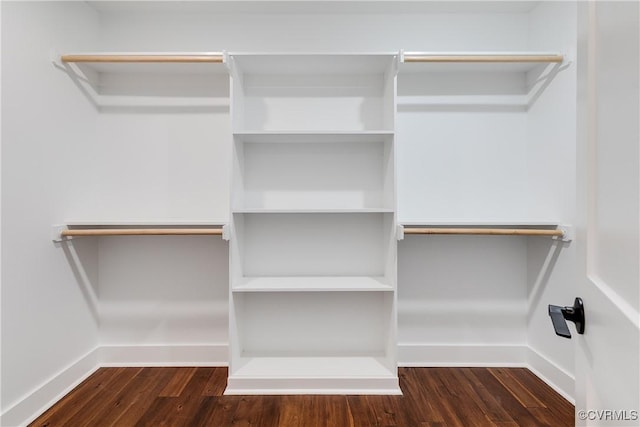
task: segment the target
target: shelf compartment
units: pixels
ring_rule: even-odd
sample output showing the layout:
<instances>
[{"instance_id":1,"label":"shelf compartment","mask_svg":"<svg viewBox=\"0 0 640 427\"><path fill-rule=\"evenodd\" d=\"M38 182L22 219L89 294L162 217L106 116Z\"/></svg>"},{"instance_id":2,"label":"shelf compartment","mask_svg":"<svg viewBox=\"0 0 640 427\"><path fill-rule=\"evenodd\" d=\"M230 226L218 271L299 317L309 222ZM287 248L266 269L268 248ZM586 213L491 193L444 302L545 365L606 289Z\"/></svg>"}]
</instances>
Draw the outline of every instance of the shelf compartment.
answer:
<instances>
[{"instance_id":1,"label":"shelf compartment","mask_svg":"<svg viewBox=\"0 0 640 427\"><path fill-rule=\"evenodd\" d=\"M292 393L331 392L339 394L358 392L394 394L399 393L394 355L395 332L393 292L286 292L282 293L234 293L232 309L237 320L232 326L238 338L232 351L234 355L230 368L230 378L226 394L238 394L251 389L250 393L266 392L279 394Z\"/></svg>"},{"instance_id":2,"label":"shelf compartment","mask_svg":"<svg viewBox=\"0 0 640 427\"><path fill-rule=\"evenodd\" d=\"M335 357L372 356L379 357L390 354L389 338L393 336L393 313L394 297L390 292L244 292L233 294L233 310L239 320L235 325L238 340L234 349L238 357L294 357L304 359L310 357ZM242 368L242 364L233 363L231 370L234 374ZM386 367L392 369L393 363Z\"/></svg>"},{"instance_id":3,"label":"shelf compartment","mask_svg":"<svg viewBox=\"0 0 640 427\"><path fill-rule=\"evenodd\" d=\"M335 277L329 277L289 276L287 277L245 277L239 280L237 284L231 289L235 292L306 292L331 291L376 291L391 292L395 289L383 276L371 277L362 276L360 277L351 276Z\"/></svg>"},{"instance_id":4,"label":"shelf compartment","mask_svg":"<svg viewBox=\"0 0 640 427\"><path fill-rule=\"evenodd\" d=\"M394 111L395 67L396 55L328 55L320 54L268 55L252 55L231 55L230 62L234 100L232 112L233 127L236 131L251 130L277 131L283 129L303 131L314 130L332 130L355 131L384 129L394 130Z\"/></svg>"},{"instance_id":5,"label":"shelf compartment","mask_svg":"<svg viewBox=\"0 0 640 427\"><path fill-rule=\"evenodd\" d=\"M250 213L233 215L232 247L235 261L233 277L237 279L244 277L283 276L387 276L391 273L390 253L395 242L395 230L392 213L344 213L272 214Z\"/></svg>"},{"instance_id":6,"label":"shelf compartment","mask_svg":"<svg viewBox=\"0 0 640 427\"><path fill-rule=\"evenodd\" d=\"M393 137L385 134L331 134L322 135L278 134L242 136L236 136L235 152L234 199L232 205L234 211L287 210L393 210L394 205L393 172L394 168Z\"/></svg>"}]
</instances>

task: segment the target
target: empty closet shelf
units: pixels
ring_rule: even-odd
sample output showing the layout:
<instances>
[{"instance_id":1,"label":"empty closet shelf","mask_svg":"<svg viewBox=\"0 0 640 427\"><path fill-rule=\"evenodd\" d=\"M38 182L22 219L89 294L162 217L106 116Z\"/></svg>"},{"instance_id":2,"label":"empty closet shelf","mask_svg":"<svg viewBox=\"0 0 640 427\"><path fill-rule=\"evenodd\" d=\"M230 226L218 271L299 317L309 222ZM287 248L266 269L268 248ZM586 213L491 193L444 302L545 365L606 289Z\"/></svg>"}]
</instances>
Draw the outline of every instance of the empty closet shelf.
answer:
<instances>
[{"instance_id":1,"label":"empty closet shelf","mask_svg":"<svg viewBox=\"0 0 640 427\"><path fill-rule=\"evenodd\" d=\"M339 291L393 291L393 288L385 278L381 276L319 276L315 277L307 276L284 276L282 277L243 277L233 288L233 292L302 292Z\"/></svg>"}]
</instances>

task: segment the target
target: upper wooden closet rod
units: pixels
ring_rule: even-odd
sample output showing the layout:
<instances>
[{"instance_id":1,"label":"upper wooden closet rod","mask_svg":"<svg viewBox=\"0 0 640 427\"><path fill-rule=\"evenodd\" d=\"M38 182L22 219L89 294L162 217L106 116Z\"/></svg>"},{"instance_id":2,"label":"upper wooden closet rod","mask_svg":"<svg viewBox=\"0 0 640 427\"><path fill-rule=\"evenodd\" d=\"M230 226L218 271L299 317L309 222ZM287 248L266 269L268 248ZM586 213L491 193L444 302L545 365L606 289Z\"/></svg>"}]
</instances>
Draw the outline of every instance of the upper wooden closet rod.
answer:
<instances>
[{"instance_id":1,"label":"upper wooden closet rod","mask_svg":"<svg viewBox=\"0 0 640 427\"><path fill-rule=\"evenodd\" d=\"M112 63L223 63L223 54L70 54L61 56L61 61L65 63L95 62Z\"/></svg>"},{"instance_id":2,"label":"upper wooden closet rod","mask_svg":"<svg viewBox=\"0 0 640 427\"><path fill-rule=\"evenodd\" d=\"M471 235L507 235L530 236L539 236L562 237L564 236L564 231L560 229L515 229L493 228L404 228L404 234L431 234L435 235L442 234Z\"/></svg>"},{"instance_id":3,"label":"upper wooden closet rod","mask_svg":"<svg viewBox=\"0 0 640 427\"><path fill-rule=\"evenodd\" d=\"M533 54L529 55L525 54L436 54L408 52L404 54L404 62L412 62L457 63L515 63L532 62L561 63L564 59L563 55L548 54L544 55L539 55Z\"/></svg>"},{"instance_id":4,"label":"upper wooden closet rod","mask_svg":"<svg viewBox=\"0 0 640 427\"><path fill-rule=\"evenodd\" d=\"M114 229L70 229L62 230L59 234L63 237L96 236L115 236L138 235L222 235L222 228L162 228L150 229L152 228L132 229L127 228L119 229L112 228Z\"/></svg>"}]
</instances>

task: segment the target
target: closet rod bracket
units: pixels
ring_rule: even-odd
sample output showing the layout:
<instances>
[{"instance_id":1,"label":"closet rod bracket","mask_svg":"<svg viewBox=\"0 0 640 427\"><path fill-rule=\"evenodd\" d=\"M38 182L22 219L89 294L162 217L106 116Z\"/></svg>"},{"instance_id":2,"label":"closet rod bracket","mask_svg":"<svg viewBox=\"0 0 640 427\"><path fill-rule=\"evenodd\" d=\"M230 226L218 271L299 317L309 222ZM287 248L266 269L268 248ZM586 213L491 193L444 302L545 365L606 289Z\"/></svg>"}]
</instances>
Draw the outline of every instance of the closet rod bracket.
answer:
<instances>
[{"instance_id":1,"label":"closet rod bracket","mask_svg":"<svg viewBox=\"0 0 640 427\"><path fill-rule=\"evenodd\" d=\"M558 230L562 230L563 234L559 239L563 241L564 242L571 242L575 237L575 231L573 226L563 224L558 226Z\"/></svg>"},{"instance_id":2,"label":"closet rod bracket","mask_svg":"<svg viewBox=\"0 0 640 427\"><path fill-rule=\"evenodd\" d=\"M62 232L68 228L66 225L53 225L52 228L52 232L51 237L53 242L55 243L59 243L67 241L73 239L73 236L64 236L63 237Z\"/></svg>"},{"instance_id":3,"label":"closet rod bracket","mask_svg":"<svg viewBox=\"0 0 640 427\"><path fill-rule=\"evenodd\" d=\"M398 224L396 228L396 237L398 241L400 241L404 240L404 226L399 224Z\"/></svg>"}]
</instances>

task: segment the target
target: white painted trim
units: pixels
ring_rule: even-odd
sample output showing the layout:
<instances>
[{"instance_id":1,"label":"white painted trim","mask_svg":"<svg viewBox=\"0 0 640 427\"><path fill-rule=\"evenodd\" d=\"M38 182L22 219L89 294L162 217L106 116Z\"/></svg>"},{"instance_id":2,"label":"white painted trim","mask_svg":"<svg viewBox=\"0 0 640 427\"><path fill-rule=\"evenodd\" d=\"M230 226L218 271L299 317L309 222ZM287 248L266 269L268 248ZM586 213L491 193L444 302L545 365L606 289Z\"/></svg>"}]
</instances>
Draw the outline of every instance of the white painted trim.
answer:
<instances>
[{"instance_id":1,"label":"white painted trim","mask_svg":"<svg viewBox=\"0 0 640 427\"><path fill-rule=\"evenodd\" d=\"M95 348L75 362L55 375L0 415L0 425L6 427L23 426L29 424L50 407L97 370L99 368L98 355L98 348Z\"/></svg>"},{"instance_id":2,"label":"white painted trim","mask_svg":"<svg viewBox=\"0 0 640 427\"><path fill-rule=\"evenodd\" d=\"M589 283L598 289L602 295L604 295L621 313L625 317L629 320L634 327L640 328L640 312L603 280L598 276L594 274L588 274Z\"/></svg>"},{"instance_id":3,"label":"white painted trim","mask_svg":"<svg viewBox=\"0 0 640 427\"><path fill-rule=\"evenodd\" d=\"M527 356L527 366L535 375L552 388L570 402L575 405L575 377L531 347L528 347Z\"/></svg>"},{"instance_id":4,"label":"white painted trim","mask_svg":"<svg viewBox=\"0 0 640 427\"><path fill-rule=\"evenodd\" d=\"M112 367L125 366L129 367L140 366L188 366L211 367L228 366L228 346L225 342L221 344L199 345L160 345L138 346L103 346L99 348L99 362L101 367Z\"/></svg>"},{"instance_id":5,"label":"white painted trim","mask_svg":"<svg viewBox=\"0 0 640 427\"><path fill-rule=\"evenodd\" d=\"M223 394L228 395L291 395L295 394L330 395L398 395L402 394L397 377L377 378L314 378L310 377L302 378L279 378L257 377L240 377L231 375L228 379L228 385Z\"/></svg>"},{"instance_id":6,"label":"white painted trim","mask_svg":"<svg viewBox=\"0 0 640 427\"><path fill-rule=\"evenodd\" d=\"M457 366L474 367L527 367L526 357L528 348L525 344L515 345L439 345L398 343L398 366L403 367L453 367Z\"/></svg>"}]
</instances>

